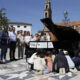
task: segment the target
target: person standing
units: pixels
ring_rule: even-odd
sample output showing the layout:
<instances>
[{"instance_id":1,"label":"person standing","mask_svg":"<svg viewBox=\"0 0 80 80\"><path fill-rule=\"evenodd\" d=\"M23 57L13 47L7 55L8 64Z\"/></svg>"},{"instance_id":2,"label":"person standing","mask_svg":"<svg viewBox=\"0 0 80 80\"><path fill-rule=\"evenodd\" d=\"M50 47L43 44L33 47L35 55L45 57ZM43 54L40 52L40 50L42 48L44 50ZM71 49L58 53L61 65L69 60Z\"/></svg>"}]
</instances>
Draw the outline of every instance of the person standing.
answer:
<instances>
[{"instance_id":1,"label":"person standing","mask_svg":"<svg viewBox=\"0 0 80 80\"><path fill-rule=\"evenodd\" d=\"M0 60L1 62L0 63L5 63L6 61L6 56L8 45L9 36L8 33L8 26L5 26L3 32L2 30L1 41L1 51Z\"/></svg>"},{"instance_id":2,"label":"person standing","mask_svg":"<svg viewBox=\"0 0 80 80\"><path fill-rule=\"evenodd\" d=\"M44 33L42 32L40 37L40 41L46 41L46 33Z\"/></svg>"},{"instance_id":3,"label":"person standing","mask_svg":"<svg viewBox=\"0 0 80 80\"><path fill-rule=\"evenodd\" d=\"M22 31L19 31L19 34L17 35L18 45L18 58L21 59L22 58L23 59L24 46L24 38L22 34Z\"/></svg>"},{"instance_id":4,"label":"person standing","mask_svg":"<svg viewBox=\"0 0 80 80\"><path fill-rule=\"evenodd\" d=\"M35 34L35 41L40 41L40 35L39 34Z\"/></svg>"},{"instance_id":5,"label":"person standing","mask_svg":"<svg viewBox=\"0 0 80 80\"><path fill-rule=\"evenodd\" d=\"M50 33L47 33L46 36L46 41L50 41L51 37L50 38Z\"/></svg>"},{"instance_id":6,"label":"person standing","mask_svg":"<svg viewBox=\"0 0 80 80\"><path fill-rule=\"evenodd\" d=\"M29 44L29 43L31 40L30 32L28 31L27 31L24 38L25 45L25 49L26 61L27 63L27 58L29 58L31 53L30 51Z\"/></svg>"},{"instance_id":7,"label":"person standing","mask_svg":"<svg viewBox=\"0 0 80 80\"><path fill-rule=\"evenodd\" d=\"M12 61L16 60L15 57L15 53L16 45L16 41L17 37L16 39L17 36L15 32L15 27L12 27L12 31L9 33L10 41L10 61Z\"/></svg>"}]
</instances>

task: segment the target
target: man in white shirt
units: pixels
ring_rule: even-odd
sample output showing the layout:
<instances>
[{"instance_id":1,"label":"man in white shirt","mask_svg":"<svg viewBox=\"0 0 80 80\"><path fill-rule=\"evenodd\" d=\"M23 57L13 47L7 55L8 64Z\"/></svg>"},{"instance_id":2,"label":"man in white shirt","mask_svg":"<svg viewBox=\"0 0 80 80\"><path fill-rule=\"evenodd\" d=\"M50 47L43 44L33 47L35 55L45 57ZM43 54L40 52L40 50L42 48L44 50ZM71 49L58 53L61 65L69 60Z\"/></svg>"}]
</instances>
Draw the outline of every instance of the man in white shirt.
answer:
<instances>
[{"instance_id":1,"label":"man in white shirt","mask_svg":"<svg viewBox=\"0 0 80 80\"><path fill-rule=\"evenodd\" d=\"M12 27L12 31L9 33L10 43L10 61L13 61L17 59L15 59L15 55L16 43L16 38L17 36L15 32L15 27Z\"/></svg>"}]
</instances>

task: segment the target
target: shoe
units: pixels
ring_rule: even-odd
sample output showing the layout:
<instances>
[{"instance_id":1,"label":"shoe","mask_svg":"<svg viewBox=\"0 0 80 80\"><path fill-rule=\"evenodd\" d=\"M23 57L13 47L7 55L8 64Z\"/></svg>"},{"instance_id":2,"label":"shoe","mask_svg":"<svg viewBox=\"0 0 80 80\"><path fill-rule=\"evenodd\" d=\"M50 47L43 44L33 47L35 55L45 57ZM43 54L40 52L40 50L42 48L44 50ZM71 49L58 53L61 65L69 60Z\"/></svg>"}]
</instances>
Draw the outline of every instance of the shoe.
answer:
<instances>
[{"instance_id":1,"label":"shoe","mask_svg":"<svg viewBox=\"0 0 80 80\"><path fill-rule=\"evenodd\" d=\"M70 72L77 73L77 69L75 67L74 69L70 69Z\"/></svg>"},{"instance_id":2,"label":"shoe","mask_svg":"<svg viewBox=\"0 0 80 80\"><path fill-rule=\"evenodd\" d=\"M0 61L0 64L2 64L2 61Z\"/></svg>"},{"instance_id":3,"label":"shoe","mask_svg":"<svg viewBox=\"0 0 80 80\"><path fill-rule=\"evenodd\" d=\"M0 64L5 64L7 62L0 61Z\"/></svg>"},{"instance_id":4,"label":"shoe","mask_svg":"<svg viewBox=\"0 0 80 80\"><path fill-rule=\"evenodd\" d=\"M37 75L42 75L43 74L42 70L38 71L33 72Z\"/></svg>"},{"instance_id":5,"label":"shoe","mask_svg":"<svg viewBox=\"0 0 80 80\"><path fill-rule=\"evenodd\" d=\"M13 59L10 59L10 61L13 61Z\"/></svg>"},{"instance_id":6,"label":"shoe","mask_svg":"<svg viewBox=\"0 0 80 80\"><path fill-rule=\"evenodd\" d=\"M12 59L10 59L10 61L15 61Z\"/></svg>"},{"instance_id":7,"label":"shoe","mask_svg":"<svg viewBox=\"0 0 80 80\"><path fill-rule=\"evenodd\" d=\"M38 75L42 75L43 73L43 71L41 69L38 73Z\"/></svg>"},{"instance_id":8,"label":"shoe","mask_svg":"<svg viewBox=\"0 0 80 80\"><path fill-rule=\"evenodd\" d=\"M5 64L6 60L4 58L2 62L4 62Z\"/></svg>"},{"instance_id":9,"label":"shoe","mask_svg":"<svg viewBox=\"0 0 80 80\"><path fill-rule=\"evenodd\" d=\"M20 58L23 59L23 57Z\"/></svg>"},{"instance_id":10,"label":"shoe","mask_svg":"<svg viewBox=\"0 0 80 80\"><path fill-rule=\"evenodd\" d=\"M14 58L13 61L17 61L18 60Z\"/></svg>"}]
</instances>

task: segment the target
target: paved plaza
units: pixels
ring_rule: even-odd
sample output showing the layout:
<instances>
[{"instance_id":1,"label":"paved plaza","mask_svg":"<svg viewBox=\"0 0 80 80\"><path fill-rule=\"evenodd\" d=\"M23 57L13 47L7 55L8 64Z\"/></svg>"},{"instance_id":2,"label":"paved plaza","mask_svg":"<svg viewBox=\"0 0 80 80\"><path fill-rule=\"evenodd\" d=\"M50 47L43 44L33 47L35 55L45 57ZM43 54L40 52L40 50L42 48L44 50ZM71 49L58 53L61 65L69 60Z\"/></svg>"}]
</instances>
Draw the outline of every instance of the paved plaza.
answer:
<instances>
[{"instance_id":1,"label":"paved plaza","mask_svg":"<svg viewBox=\"0 0 80 80\"><path fill-rule=\"evenodd\" d=\"M26 67L27 63L26 62L25 57L24 55L24 59L19 60L10 62L9 61L5 64L0 64L0 80L80 80L80 72L79 71L76 73L72 73L70 72L65 75L60 75L57 73L51 73L43 75L38 75L34 74L34 71L28 72L30 71L27 71ZM9 55L8 57L9 49L7 55L7 60L9 60ZM16 59L17 57L17 48L16 50Z\"/></svg>"}]
</instances>

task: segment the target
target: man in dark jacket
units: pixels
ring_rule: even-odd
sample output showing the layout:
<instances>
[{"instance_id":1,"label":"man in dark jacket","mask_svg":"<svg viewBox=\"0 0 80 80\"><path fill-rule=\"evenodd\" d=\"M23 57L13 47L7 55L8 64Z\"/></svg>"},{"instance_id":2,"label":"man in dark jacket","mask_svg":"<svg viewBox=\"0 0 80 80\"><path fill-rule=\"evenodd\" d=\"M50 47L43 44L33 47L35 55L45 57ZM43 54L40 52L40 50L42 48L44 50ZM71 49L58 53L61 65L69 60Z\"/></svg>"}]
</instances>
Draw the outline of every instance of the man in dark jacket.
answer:
<instances>
[{"instance_id":1,"label":"man in dark jacket","mask_svg":"<svg viewBox=\"0 0 80 80\"><path fill-rule=\"evenodd\" d=\"M1 52L0 59L0 63L5 63L7 50L8 46L8 42L9 38L8 33L8 28L9 27L5 26L3 32L2 30L1 41Z\"/></svg>"},{"instance_id":2,"label":"man in dark jacket","mask_svg":"<svg viewBox=\"0 0 80 80\"><path fill-rule=\"evenodd\" d=\"M64 55L63 51L60 51L57 55L54 60L53 67L53 71L55 72L59 72L60 67L61 68L65 68L65 72L68 72L69 70L69 68L67 60L65 56Z\"/></svg>"}]
</instances>

